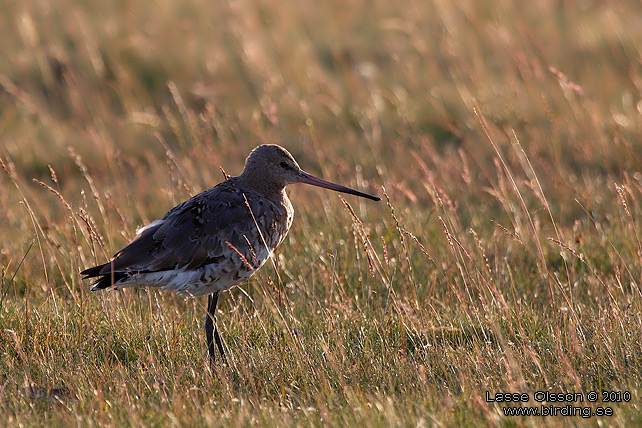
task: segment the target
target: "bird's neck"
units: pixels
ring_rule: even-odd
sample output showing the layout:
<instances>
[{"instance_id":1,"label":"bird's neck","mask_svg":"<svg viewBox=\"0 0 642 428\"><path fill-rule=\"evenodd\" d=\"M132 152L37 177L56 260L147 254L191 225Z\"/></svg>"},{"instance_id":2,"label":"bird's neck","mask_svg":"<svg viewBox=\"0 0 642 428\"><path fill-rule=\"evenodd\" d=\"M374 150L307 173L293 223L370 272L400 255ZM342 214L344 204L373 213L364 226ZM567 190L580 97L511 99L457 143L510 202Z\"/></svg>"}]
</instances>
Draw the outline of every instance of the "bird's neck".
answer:
<instances>
[{"instance_id":1,"label":"bird's neck","mask_svg":"<svg viewBox=\"0 0 642 428\"><path fill-rule=\"evenodd\" d=\"M267 180L263 177L254 177L250 174L246 174L246 170L245 172L237 177L236 178L240 181L260 194L269 199L273 199L277 200L282 198L287 199L287 196L285 192L285 188L280 184Z\"/></svg>"}]
</instances>

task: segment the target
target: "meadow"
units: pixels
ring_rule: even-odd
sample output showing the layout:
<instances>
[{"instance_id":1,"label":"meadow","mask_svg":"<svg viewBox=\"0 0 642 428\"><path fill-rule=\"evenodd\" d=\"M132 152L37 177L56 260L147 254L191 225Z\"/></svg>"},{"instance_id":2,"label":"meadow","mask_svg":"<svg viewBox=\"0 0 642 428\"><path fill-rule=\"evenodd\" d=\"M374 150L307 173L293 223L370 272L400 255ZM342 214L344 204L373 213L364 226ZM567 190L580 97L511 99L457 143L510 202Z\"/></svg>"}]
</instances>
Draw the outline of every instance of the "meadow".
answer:
<instances>
[{"instance_id":1,"label":"meadow","mask_svg":"<svg viewBox=\"0 0 642 428\"><path fill-rule=\"evenodd\" d=\"M576 426L638 426L642 424L642 209L642 11L638 2L467 0L391 1L143 0L96 2L28 0L0 5L0 426ZM301 185L287 189L296 211L293 228L274 256L251 280L221 295L217 319L230 364L209 368L203 325L206 301L144 288L92 293L78 272L106 260L135 236L135 229L165 214L172 206L242 170L246 154L259 143L281 143L310 173L383 197L378 203ZM501 393L527 394L528 401L517 406L589 407L591 416L506 416L505 411L517 404L492 401ZM535 401L546 393L579 393L584 402Z\"/></svg>"}]
</instances>

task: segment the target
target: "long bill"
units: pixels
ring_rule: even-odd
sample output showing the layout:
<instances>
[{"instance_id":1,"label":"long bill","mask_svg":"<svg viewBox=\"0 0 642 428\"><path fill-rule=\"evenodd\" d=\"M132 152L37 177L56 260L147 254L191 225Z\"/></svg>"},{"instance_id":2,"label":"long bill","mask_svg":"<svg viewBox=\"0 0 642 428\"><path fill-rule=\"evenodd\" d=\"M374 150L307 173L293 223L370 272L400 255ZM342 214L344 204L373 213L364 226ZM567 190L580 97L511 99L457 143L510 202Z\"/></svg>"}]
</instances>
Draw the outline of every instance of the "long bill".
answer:
<instances>
[{"instance_id":1,"label":"long bill","mask_svg":"<svg viewBox=\"0 0 642 428\"><path fill-rule=\"evenodd\" d=\"M370 199L375 201L379 201L382 199L380 197L372 195L366 193L321 179L303 171L299 171L299 182L340 192L354 195Z\"/></svg>"}]
</instances>

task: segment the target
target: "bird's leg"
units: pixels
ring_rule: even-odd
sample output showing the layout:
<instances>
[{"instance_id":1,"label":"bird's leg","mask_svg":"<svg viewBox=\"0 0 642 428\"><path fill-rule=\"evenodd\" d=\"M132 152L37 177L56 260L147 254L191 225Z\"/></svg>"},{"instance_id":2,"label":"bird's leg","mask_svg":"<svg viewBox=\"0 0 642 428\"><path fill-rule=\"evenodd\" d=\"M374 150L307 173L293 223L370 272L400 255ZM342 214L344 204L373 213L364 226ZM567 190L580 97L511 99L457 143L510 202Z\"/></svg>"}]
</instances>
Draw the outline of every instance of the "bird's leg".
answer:
<instances>
[{"instance_id":1,"label":"bird's leg","mask_svg":"<svg viewBox=\"0 0 642 428\"><path fill-rule=\"evenodd\" d=\"M208 295L208 305L205 323L205 328L210 359L211 363L214 364L215 360L215 352L214 343L215 341L224 363L226 362L225 352L222 343L216 324L216 314L215 316L219 292Z\"/></svg>"}]
</instances>

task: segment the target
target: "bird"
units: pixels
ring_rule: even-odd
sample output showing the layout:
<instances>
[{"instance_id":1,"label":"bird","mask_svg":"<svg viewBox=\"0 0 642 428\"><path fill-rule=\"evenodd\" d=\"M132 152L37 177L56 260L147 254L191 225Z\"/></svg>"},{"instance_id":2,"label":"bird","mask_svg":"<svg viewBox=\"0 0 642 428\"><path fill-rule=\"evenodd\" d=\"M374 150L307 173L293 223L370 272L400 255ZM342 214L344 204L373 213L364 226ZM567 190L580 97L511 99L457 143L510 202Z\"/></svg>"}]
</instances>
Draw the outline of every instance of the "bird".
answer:
<instances>
[{"instance_id":1,"label":"bird","mask_svg":"<svg viewBox=\"0 0 642 428\"><path fill-rule=\"evenodd\" d=\"M253 149L246 159L242 173L196 195L174 207L161 218L139 229L133 241L119 251L107 262L81 271L84 279L94 279L89 285L92 291L133 287L155 287L192 297L208 295L208 303L204 326L211 366L216 362L214 343L225 363L226 357L216 322L216 309L220 293L249 279L268 259L272 253L283 241L292 225L294 210L284 188L290 184L303 183L378 201L379 197L321 179L304 171L286 149L276 144L263 144Z\"/></svg>"}]
</instances>

